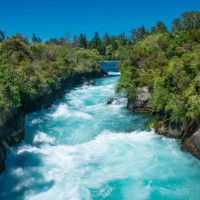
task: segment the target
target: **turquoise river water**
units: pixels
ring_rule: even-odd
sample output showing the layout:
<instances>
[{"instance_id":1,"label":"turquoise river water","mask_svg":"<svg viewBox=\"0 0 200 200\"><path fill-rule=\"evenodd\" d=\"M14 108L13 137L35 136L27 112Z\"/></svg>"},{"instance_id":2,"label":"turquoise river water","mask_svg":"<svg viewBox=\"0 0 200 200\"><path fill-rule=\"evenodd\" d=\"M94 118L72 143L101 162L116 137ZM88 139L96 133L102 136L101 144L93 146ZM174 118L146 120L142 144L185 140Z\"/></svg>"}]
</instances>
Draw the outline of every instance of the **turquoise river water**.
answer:
<instances>
[{"instance_id":1,"label":"turquoise river water","mask_svg":"<svg viewBox=\"0 0 200 200\"><path fill-rule=\"evenodd\" d=\"M30 114L26 118L25 131L26 129L26 137L24 141L16 147L12 148L9 152L6 163L6 172L0 176L0 200L107 200L196 200L200 200L200 161L189 154L180 150L179 142L174 139L169 139L154 134L154 131L147 131L145 127L148 120L147 116L130 112L126 108L126 99L114 93L115 84L119 78L119 73L115 69L116 63L111 63L107 62L103 67L111 71L109 77L90 80L85 83L78 85L70 90L66 90L65 96L60 100L55 102L51 108ZM117 97L119 100L112 105L106 105L106 100L110 97Z\"/></svg>"}]
</instances>

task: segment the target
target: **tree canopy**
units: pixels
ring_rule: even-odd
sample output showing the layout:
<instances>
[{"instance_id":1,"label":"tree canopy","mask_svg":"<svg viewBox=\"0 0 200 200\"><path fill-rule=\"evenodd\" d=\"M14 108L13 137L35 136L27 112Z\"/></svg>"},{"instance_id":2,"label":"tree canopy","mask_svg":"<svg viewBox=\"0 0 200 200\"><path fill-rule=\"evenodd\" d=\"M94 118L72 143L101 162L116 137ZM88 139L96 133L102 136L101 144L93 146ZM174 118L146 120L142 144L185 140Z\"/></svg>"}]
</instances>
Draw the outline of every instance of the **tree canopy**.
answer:
<instances>
[{"instance_id":1,"label":"tree canopy","mask_svg":"<svg viewBox=\"0 0 200 200\"><path fill-rule=\"evenodd\" d=\"M199 40L200 32L199 13L195 12L181 14L180 18L174 20L172 24L172 32L167 32L166 28L161 23L157 23L156 28L143 39L137 40L131 51L130 56L122 62L119 67L121 74L116 90L125 94L129 98L134 98L140 88L147 86L151 94L151 98L149 102L156 113L161 113L169 118L173 121L189 122L193 120L200 120L200 106L199 108L200 99L200 38Z\"/></svg>"}]
</instances>

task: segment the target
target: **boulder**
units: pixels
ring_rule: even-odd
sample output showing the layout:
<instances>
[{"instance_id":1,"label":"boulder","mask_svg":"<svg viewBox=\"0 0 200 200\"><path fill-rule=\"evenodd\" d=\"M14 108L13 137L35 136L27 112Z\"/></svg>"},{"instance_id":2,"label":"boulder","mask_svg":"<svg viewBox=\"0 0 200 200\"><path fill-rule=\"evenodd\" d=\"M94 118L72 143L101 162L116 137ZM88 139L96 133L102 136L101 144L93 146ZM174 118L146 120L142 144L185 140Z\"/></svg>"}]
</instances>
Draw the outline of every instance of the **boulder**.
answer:
<instances>
[{"instance_id":1,"label":"boulder","mask_svg":"<svg viewBox=\"0 0 200 200\"><path fill-rule=\"evenodd\" d=\"M168 120L163 120L165 121L160 121L154 124L155 132L160 135L163 135L167 137L180 139L182 135L182 133L184 129L184 127L182 123L177 121L176 123L176 121L172 122Z\"/></svg>"},{"instance_id":2,"label":"boulder","mask_svg":"<svg viewBox=\"0 0 200 200\"><path fill-rule=\"evenodd\" d=\"M108 100L107 98L106 104L109 105L113 104L117 104L117 98L109 98Z\"/></svg>"},{"instance_id":3,"label":"boulder","mask_svg":"<svg viewBox=\"0 0 200 200\"><path fill-rule=\"evenodd\" d=\"M132 111L136 112L147 113L151 113L152 111L152 109L150 105L149 104L149 100L151 96L149 91L147 87L143 87L139 89L135 97L136 98L128 99L128 101L127 108Z\"/></svg>"},{"instance_id":4,"label":"boulder","mask_svg":"<svg viewBox=\"0 0 200 200\"><path fill-rule=\"evenodd\" d=\"M182 144L182 149L189 152L193 155L200 159L200 129L198 129L192 136L185 139Z\"/></svg>"},{"instance_id":5,"label":"boulder","mask_svg":"<svg viewBox=\"0 0 200 200\"><path fill-rule=\"evenodd\" d=\"M200 128L192 137L194 143L197 149L200 150Z\"/></svg>"},{"instance_id":6,"label":"boulder","mask_svg":"<svg viewBox=\"0 0 200 200\"><path fill-rule=\"evenodd\" d=\"M179 137L180 139L184 130L184 128L185 128L183 123L179 121L169 121L168 128L168 134L167 136L169 137L176 138L178 139Z\"/></svg>"}]
</instances>

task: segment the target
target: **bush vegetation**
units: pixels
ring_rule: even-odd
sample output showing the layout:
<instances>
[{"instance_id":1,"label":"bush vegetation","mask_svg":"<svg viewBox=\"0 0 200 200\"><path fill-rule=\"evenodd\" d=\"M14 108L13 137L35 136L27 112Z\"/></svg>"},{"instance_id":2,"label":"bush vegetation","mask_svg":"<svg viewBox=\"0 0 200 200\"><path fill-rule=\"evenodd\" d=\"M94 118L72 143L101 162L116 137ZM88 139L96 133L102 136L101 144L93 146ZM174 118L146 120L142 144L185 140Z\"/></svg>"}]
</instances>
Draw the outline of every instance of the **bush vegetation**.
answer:
<instances>
[{"instance_id":1,"label":"bush vegetation","mask_svg":"<svg viewBox=\"0 0 200 200\"><path fill-rule=\"evenodd\" d=\"M129 57L120 64L119 68L121 72L121 76L116 89L119 92L125 93L128 98L134 98L137 93L138 89L144 86L148 87L151 94L150 102L155 112L161 113L169 118L173 121L179 121L183 122L198 121L200 118L200 43L200 12L191 12L189 13L185 13L179 18L174 20L172 24L172 31L167 31L161 23L157 23L160 27L153 27L153 31L144 34L140 34L140 37L136 38L135 43Z\"/></svg>"},{"instance_id":2,"label":"bush vegetation","mask_svg":"<svg viewBox=\"0 0 200 200\"><path fill-rule=\"evenodd\" d=\"M30 44L27 39L18 34L17 34L7 39L2 39L0 45L0 120L0 124L4 123L9 115L11 115L13 110L15 110L27 102L37 99L45 94L50 94L53 89L60 87L62 80L65 80L75 74L87 72L98 71L100 70L98 62L101 58L97 50L81 50L75 51L71 45L63 44L55 44L37 43L42 41L36 38L34 44Z\"/></svg>"}]
</instances>

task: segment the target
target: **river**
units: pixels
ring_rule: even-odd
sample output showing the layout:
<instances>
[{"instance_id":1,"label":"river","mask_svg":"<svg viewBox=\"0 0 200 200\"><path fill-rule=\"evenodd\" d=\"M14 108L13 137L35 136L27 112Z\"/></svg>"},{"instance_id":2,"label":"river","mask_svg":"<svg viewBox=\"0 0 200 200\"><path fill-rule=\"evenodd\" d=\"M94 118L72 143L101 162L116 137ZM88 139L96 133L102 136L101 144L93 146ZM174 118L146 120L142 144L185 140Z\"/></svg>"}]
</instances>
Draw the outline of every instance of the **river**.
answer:
<instances>
[{"instance_id":1,"label":"river","mask_svg":"<svg viewBox=\"0 0 200 200\"><path fill-rule=\"evenodd\" d=\"M61 99L55 102L50 108L33 113L27 116L25 125L26 135L25 140L19 145L13 148L9 151L6 163L6 172L0 176L0 200L99 200L103 199L108 200L159 200L163 199L168 200L200 200L200 161L189 154L180 150L179 141L156 135L153 131L146 131L146 124L149 118L147 116L130 112L126 108L126 99L114 92L115 86L119 77L119 73L115 69L116 63L106 62L103 67L111 71L109 77L90 80L71 89L66 91L65 96ZM106 100L110 97L115 97L119 100L110 105L106 105Z\"/></svg>"}]
</instances>

